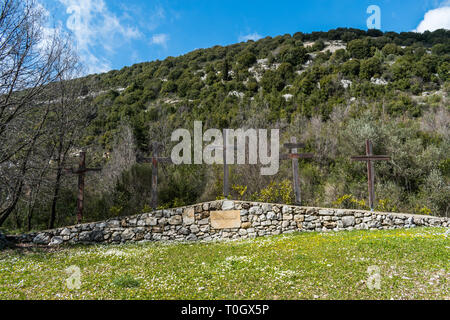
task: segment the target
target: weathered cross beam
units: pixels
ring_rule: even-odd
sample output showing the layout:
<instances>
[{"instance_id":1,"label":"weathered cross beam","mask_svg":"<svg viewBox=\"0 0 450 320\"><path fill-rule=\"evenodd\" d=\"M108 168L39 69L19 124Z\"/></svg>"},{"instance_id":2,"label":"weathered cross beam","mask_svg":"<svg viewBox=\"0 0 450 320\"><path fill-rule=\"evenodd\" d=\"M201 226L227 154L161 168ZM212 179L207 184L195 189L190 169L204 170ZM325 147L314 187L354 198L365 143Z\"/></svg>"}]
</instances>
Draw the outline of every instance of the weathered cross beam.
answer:
<instances>
[{"instance_id":1,"label":"weathered cross beam","mask_svg":"<svg viewBox=\"0 0 450 320\"><path fill-rule=\"evenodd\" d=\"M284 147L289 149L292 151L287 154L280 154L280 160L285 160L292 159L293 179L293 183L295 198L295 204L301 205L301 195L299 175L298 164L298 159L306 159L315 157L312 153L297 153L297 148L303 148L306 146L302 143L297 143L296 137L291 137L290 142L285 144L284 143Z\"/></svg>"},{"instance_id":2,"label":"weathered cross beam","mask_svg":"<svg viewBox=\"0 0 450 320\"><path fill-rule=\"evenodd\" d=\"M165 157L158 157L158 148L163 145L158 142L152 142L152 158L147 158L139 157L137 160L138 163L152 163L152 196L151 205L153 209L156 209L158 205L158 195L157 191L158 175L158 163L167 163L172 164L171 158Z\"/></svg>"},{"instance_id":3,"label":"weathered cross beam","mask_svg":"<svg viewBox=\"0 0 450 320\"><path fill-rule=\"evenodd\" d=\"M388 161L391 159L390 156L384 155L373 155L372 144L371 140L366 140L366 155L358 156L352 156L350 160L357 161L363 161L367 162L368 185L369 201L369 205L372 212L374 209L374 201L375 197L374 186L374 180L375 176L374 167L373 161Z\"/></svg>"},{"instance_id":4,"label":"weathered cross beam","mask_svg":"<svg viewBox=\"0 0 450 320\"><path fill-rule=\"evenodd\" d=\"M80 160L78 169L66 168L63 170L67 173L74 174L78 175L78 185L77 208L77 220L78 224L81 223L83 217L84 199L84 188L85 184L84 177L87 172L94 171L101 171L101 168L87 168L85 162L86 151L81 151L79 156Z\"/></svg>"},{"instance_id":5,"label":"weathered cross beam","mask_svg":"<svg viewBox=\"0 0 450 320\"><path fill-rule=\"evenodd\" d=\"M216 150L221 148L223 151L223 168L224 172L223 183L223 194L225 198L228 198L229 194L229 169L228 164L226 160L227 146L227 140L226 131L224 128L223 133L223 144L221 145L213 145L213 146ZM234 148L232 149L235 151L237 150L237 146L233 143Z\"/></svg>"}]
</instances>

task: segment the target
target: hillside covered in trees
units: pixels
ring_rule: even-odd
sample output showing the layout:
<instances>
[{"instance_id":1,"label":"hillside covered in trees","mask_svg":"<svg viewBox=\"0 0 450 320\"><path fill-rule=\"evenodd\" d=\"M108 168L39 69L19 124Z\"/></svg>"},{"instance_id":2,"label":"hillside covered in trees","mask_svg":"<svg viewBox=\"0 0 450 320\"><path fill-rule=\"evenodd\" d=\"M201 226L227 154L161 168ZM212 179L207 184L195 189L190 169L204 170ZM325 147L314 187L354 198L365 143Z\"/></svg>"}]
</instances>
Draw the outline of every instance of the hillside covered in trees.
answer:
<instances>
[{"instance_id":1,"label":"hillside covered in trees","mask_svg":"<svg viewBox=\"0 0 450 320\"><path fill-rule=\"evenodd\" d=\"M69 81L82 87L79 94L88 105L83 109L72 109L86 119L67 153L67 157L59 166L75 166L77 149L86 148L89 166L103 166L103 172L87 175L85 212L88 222L112 216L133 214L149 210L151 195L151 165L136 163L136 155L149 156L151 142L158 141L164 144L163 154L169 156L173 144L169 136L177 128L193 129L194 120L203 121L204 128L280 128L281 143L287 142L292 135L307 145L302 151L315 153L314 159L299 161L303 204L310 206L353 208L367 208L367 181L365 163L350 162L350 156L365 153L365 138L373 141L375 154L389 154L393 161L376 163L376 210L404 212L448 216L450 200L450 111L448 97L450 89L450 30L422 33L384 33L377 30L337 29L326 32L298 33L193 51L184 55L135 65L103 74L92 75ZM222 197L222 165L160 165L158 193L161 207L174 207ZM257 165L231 165L232 198L273 202L292 203L293 195L291 184L292 172L290 161L282 161L277 176L263 177ZM56 177L51 161L43 151L38 161L51 164L41 171L44 183L37 184L34 178L22 191L14 211L4 225L9 230L47 228L51 209ZM54 205L56 225L72 224L75 220L76 204L76 176L63 174L60 178L60 191Z\"/></svg>"}]
</instances>

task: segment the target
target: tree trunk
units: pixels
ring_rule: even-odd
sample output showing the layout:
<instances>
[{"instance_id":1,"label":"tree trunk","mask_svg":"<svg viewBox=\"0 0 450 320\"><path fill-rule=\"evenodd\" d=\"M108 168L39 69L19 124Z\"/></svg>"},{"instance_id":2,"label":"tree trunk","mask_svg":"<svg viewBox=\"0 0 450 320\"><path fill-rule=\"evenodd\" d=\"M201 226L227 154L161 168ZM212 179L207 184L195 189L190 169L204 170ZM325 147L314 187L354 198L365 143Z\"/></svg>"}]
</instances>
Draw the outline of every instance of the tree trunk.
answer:
<instances>
[{"instance_id":1,"label":"tree trunk","mask_svg":"<svg viewBox=\"0 0 450 320\"><path fill-rule=\"evenodd\" d=\"M32 228L31 223L34 209L34 205L30 206L29 206L28 210L27 221L27 231L30 232Z\"/></svg>"},{"instance_id":2,"label":"tree trunk","mask_svg":"<svg viewBox=\"0 0 450 320\"><path fill-rule=\"evenodd\" d=\"M49 229L53 229L54 227L55 222L56 218L56 206L59 194L60 188L60 184L62 173L62 168L58 168L56 177L55 184L54 192L52 200L51 213L49 225Z\"/></svg>"},{"instance_id":3,"label":"tree trunk","mask_svg":"<svg viewBox=\"0 0 450 320\"><path fill-rule=\"evenodd\" d=\"M23 185L23 184L22 180L19 184L19 186L15 196L15 198L12 204L7 208L0 213L0 226L4 225L3 224L9 216L14 210L15 209L19 199L19 196L21 193Z\"/></svg>"}]
</instances>

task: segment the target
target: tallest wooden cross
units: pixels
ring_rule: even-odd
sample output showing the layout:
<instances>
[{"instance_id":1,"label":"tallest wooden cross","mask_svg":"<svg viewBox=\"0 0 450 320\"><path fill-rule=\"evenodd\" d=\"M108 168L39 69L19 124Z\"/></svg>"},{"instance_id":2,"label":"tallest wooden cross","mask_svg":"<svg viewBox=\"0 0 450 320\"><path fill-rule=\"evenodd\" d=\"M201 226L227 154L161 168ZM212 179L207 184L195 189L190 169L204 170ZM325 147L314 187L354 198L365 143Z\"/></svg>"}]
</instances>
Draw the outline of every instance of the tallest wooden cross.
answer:
<instances>
[{"instance_id":1,"label":"tallest wooden cross","mask_svg":"<svg viewBox=\"0 0 450 320\"><path fill-rule=\"evenodd\" d=\"M368 185L369 201L369 205L372 212L374 209L374 201L375 197L374 186L374 177L375 179L374 165L373 161L388 161L392 158L386 155L373 155L372 144L371 140L366 140L366 155L360 156L355 156L351 157L351 160L356 161L363 161L367 162Z\"/></svg>"},{"instance_id":2,"label":"tallest wooden cross","mask_svg":"<svg viewBox=\"0 0 450 320\"><path fill-rule=\"evenodd\" d=\"M77 223L79 224L82 222L84 205L84 190L85 184L84 177L87 172L92 171L101 171L101 168L87 168L85 161L86 153L84 150L79 153L80 160L78 169L68 168L64 168L65 172L78 175L78 185L77 208Z\"/></svg>"},{"instance_id":3,"label":"tallest wooden cross","mask_svg":"<svg viewBox=\"0 0 450 320\"><path fill-rule=\"evenodd\" d=\"M223 194L224 198L228 198L230 192L229 187L229 169L227 161L227 149L229 149L233 152L237 151L237 147L233 142L231 147L230 145L229 147L227 139L227 134L225 129L223 129L223 133L222 138L223 136L223 143L221 144L216 144L211 146L217 150L222 149L223 155Z\"/></svg>"},{"instance_id":4,"label":"tallest wooden cross","mask_svg":"<svg viewBox=\"0 0 450 320\"><path fill-rule=\"evenodd\" d=\"M158 179L158 163L165 163L172 164L171 158L165 157L158 157L158 149L163 145L158 142L153 142L151 147L152 151L152 158L145 158L139 157L137 160L138 163L152 163L152 193L151 208L156 209L158 205L158 193L157 189Z\"/></svg>"},{"instance_id":5,"label":"tallest wooden cross","mask_svg":"<svg viewBox=\"0 0 450 320\"><path fill-rule=\"evenodd\" d=\"M295 205L301 205L301 199L300 182L299 178L298 159L310 159L315 156L311 153L297 153L297 148L304 148L306 144L302 143L297 143L296 137L291 137L290 142L285 144L284 143L284 147L290 149L290 153L280 155L280 160L292 159L293 181L293 187L295 198Z\"/></svg>"}]
</instances>

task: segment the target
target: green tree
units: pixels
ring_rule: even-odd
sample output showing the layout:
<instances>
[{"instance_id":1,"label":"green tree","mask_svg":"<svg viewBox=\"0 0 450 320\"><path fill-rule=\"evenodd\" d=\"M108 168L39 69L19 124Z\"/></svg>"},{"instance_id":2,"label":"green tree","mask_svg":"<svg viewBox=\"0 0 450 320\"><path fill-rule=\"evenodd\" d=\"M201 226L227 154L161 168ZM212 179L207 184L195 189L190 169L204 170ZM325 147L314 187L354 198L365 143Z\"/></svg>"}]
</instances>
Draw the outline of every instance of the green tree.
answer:
<instances>
[{"instance_id":1,"label":"green tree","mask_svg":"<svg viewBox=\"0 0 450 320\"><path fill-rule=\"evenodd\" d=\"M223 63L222 76L222 77L224 81L228 81L229 79L229 64L227 59L225 59Z\"/></svg>"},{"instance_id":2,"label":"green tree","mask_svg":"<svg viewBox=\"0 0 450 320\"><path fill-rule=\"evenodd\" d=\"M247 51L244 51L243 53L238 56L237 61L240 67L243 68L248 68L253 65L256 61L257 60L255 55L251 52Z\"/></svg>"},{"instance_id":3,"label":"green tree","mask_svg":"<svg viewBox=\"0 0 450 320\"><path fill-rule=\"evenodd\" d=\"M383 54L387 56L391 54L395 55L399 53L399 49L397 45L393 43L387 43L382 49Z\"/></svg>"},{"instance_id":4,"label":"green tree","mask_svg":"<svg viewBox=\"0 0 450 320\"><path fill-rule=\"evenodd\" d=\"M177 85L174 81L170 80L166 81L165 81L162 87L161 93L175 93L177 90Z\"/></svg>"},{"instance_id":5,"label":"green tree","mask_svg":"<svg viewBox=\"0 0 450 320\"><path fill-rule=\"evenodd\" d=\"M266 92L271 92L273 87L275 90L280 91L285 87L285 82L280 74L280 73L271 70L267 70L264 74L261 80L261 85Z\"/></svg>"},{"instance_id":6,"label":"green tree","mask_svg":"<svg viewBox=\"0 0 450 320\"><path fill-rule=\"evenodd\" d=\"M380 60L377 58L373 57L373 58L366 59L361 61L360 70L360 77L368 80L372 78L373 76L377 75L379 76L382 72L382 66Z\"/></svg>"},{"instance_id":7,"label":"green tree","mask_svg":"<svg viewBox=\"0 0 450 320\"><path fill-rule=\"evenodd\" d=\"M450 45L448 42L445 44L441 43L435 44L432 48L432 53L436 55L442 55L450 53Z\"/></svg>"},{"instance_id":8,"label":"green tree","mask_svg":"<svg viewBox=\"0 0 450 320\"><path fill-rule=\"evenodd\" d=\"M351 41L347 44L347 48L352 58L363 59L367 58L371 56L371 47L369 41L366 39L356 39Z\"/></svg>"},{"instance_id":9,"label":"green tree","mask_svg":"<svg viewBox=\"0 0 450 320\"><path fill-rule=\"evenodd\" d=\"M355 76L359 75L360 71L360 64L359 60L355 59L351 59L353 60L350 60L341 65L341 70L344 75L349 76Z\"/></svg>"},{"instance_id":10,"label":"green tree","mask_svg":"<svg viewBox=\"0 0 450 320\"><path fill-rule=\"evenodd\" d=\"M294 66L302 64L306 62L308 57L307 50L303 47L298 47L286 46L288 47L284 47L280 50L279 57L279 61L282 62L289 63Z\"/></svg>"},{"instance_id":11,"label":"green tree","mask_svg":"<svg viewBox=\"0 0 450 320\"><path fill-rule=\"evenodd\" d=\"M325 48L325 44L323 40L319 39L320 40L315 41L312 47L312 50L315 51L320 51L324 49Z\"/></svg>"}]
</instances>

